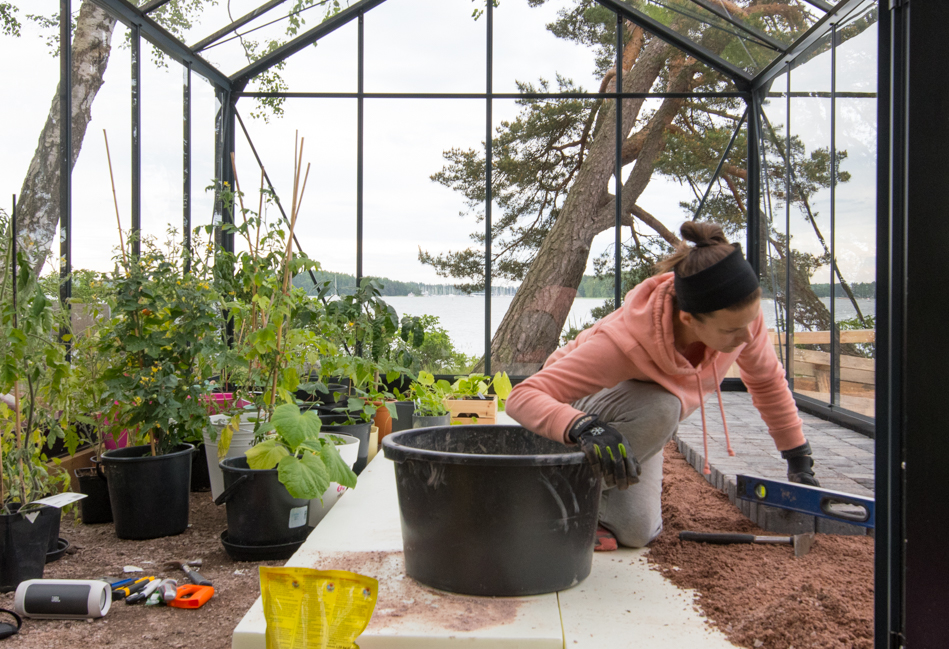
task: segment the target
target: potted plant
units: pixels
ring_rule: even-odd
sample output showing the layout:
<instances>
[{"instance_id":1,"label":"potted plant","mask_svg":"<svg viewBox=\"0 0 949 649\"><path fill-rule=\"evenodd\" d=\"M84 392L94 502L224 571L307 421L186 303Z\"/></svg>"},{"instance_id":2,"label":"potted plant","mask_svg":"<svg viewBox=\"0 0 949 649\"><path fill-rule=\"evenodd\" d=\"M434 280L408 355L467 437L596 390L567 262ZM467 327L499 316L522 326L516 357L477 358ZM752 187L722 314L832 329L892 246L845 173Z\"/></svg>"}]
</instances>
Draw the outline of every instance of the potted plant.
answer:
<instances>
[{"instance_id":1,"label":"potted plant","mask_svg":"<svg viewBox=\"0 0 949 649\"><path fill-rule=\"evenodd\" d=\"M164 250L149 239L142 240L144 251L136 258L123 254L124 269L117 269L111 278L115 304L108 332L99 341L115 361L103 372L104 392L102 407L112 428L128 430L134 445L104 452L101 459L109 490L117 536L127 539L144 539L179 534L187 528L193 447L209 424L204 384L214 370L208 361L223 349L218 296L211 284L209 260L212 246L198 243L195 248L204 252L203 256L181 248L174 230L169 230L169 238Z\"/></svg>"},{"instance_id":2,"label":"potted plant","mask_svg":"<svg viewBox=\"0 0 949 649\"><path fill-rule=\"evenodd\" d=\"M65 437L64 428L76 433L69 423L67 384L71 369L65 357L65 349L57 340L60 322L50 300L37 284L27 257L16 250L16 230L10 223L1 223L0 228L9 233L0 276L0 376L0 520L0 592L12 590L23 580L42 577L48 552L57 548L60 512L58 508L35 504L34 500L59 492L68 482L68 474L50 470L45 452L47 441Z\"/></svg>"},{"instance_id":3,"label":"potted plant","mask_svg":"<svg viewBox=\"0 0 949 649\"><path fill-rule=\"evenodd\" d=\"M450 425L450 413L445 404L445 400L450 393L451 385L444 379L435 380L435 376L428 372L420 371L417 380L412 382L410 389L415 407L413 415L413 428Z\"/></svg>"},{"instance_id":4,"label":"potted plant","mask_svg":"<svg viewBox=\"0 0 949 649\"><path fill-rule=\"evenodd\" d=\"M268 423L263 425L264 439L246 452L245 457L225 459L221 464L224 475L225 490L215 501L218 505L227 502L228 529L223 539L226 548L281 547L301 543L310 531L308 524L310 500L322 498L332 482L351 488L356 485L356 476L340 455L334 440L321 435L321 421L314 411L302 411L294 404L282 404L275 409Z\"/></svg>"},{"instance_id":5,"label":"potted plant","mask_svg":"<svg viewBox=\"0 0 949 649\"><path fill-rule=\"evenodd\" d=\"M478 373L473 373L466 376L458 376L450 389L451 393L446 400L445 405L451 413L451 424L495 424L498 409L503 410L503 403L510 394L512 387L506 372L499 372L493 377ZM489 394L492 387L495 393Z\"/></svg>"}]
</instances>

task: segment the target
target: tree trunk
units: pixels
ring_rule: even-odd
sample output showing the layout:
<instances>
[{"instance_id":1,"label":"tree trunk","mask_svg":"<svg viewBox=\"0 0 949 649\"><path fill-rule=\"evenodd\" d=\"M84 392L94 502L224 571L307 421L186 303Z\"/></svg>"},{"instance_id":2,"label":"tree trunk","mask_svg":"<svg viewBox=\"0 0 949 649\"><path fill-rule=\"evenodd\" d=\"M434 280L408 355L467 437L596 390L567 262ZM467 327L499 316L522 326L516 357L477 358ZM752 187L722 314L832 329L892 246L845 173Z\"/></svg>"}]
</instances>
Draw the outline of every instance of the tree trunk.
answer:
<instances>
[{"instance_id":1,"label":"tree trunk","mask_svg":"<svg viewBox=\"0 0 949 649\"><path fill-rule=\"evenodd\" d=\"M18 226L22 248L32 259L34 271L39 274L56 236L60 214L61 155L60 150L60 99L58 85L46 123L40 135L38 146L28 169L18 200ZM91 115L91 105L102 85L111 50L110 42L116 21L109 13L89 0L83 0L73 38L72 51L73 60L71 109L72 129L72 151L71 168L76 163Z\"/></svg>"},{"instance_id":2,"label":"tree trunk","mask_svg":"<svg viewBox=\"0 0 949 649\"><path fill-rule=\"evenodd\" d=\"M513 375L526 375L537 371L552 351L559 345L560 335L585 270L593 238L613 223L604 220L604 202L610 202L607 180L613 172L615 163L615 102L610 102L601 119L593 145L578 174L561 212L544 241L492 340L492 371L505 371ZM644 50L630 73L624 76L623 90L630 92L646 92L653 86L672 50L664 43L655 38ZM629 99L623 103L623 129L624 137L632 130L643 104L643 99ZM637 159L637 169L644 161L642 152ZM644 183L632 201L641 193ZM483 362L477 367L483 370Z\"/></svg>"}]
</instances>

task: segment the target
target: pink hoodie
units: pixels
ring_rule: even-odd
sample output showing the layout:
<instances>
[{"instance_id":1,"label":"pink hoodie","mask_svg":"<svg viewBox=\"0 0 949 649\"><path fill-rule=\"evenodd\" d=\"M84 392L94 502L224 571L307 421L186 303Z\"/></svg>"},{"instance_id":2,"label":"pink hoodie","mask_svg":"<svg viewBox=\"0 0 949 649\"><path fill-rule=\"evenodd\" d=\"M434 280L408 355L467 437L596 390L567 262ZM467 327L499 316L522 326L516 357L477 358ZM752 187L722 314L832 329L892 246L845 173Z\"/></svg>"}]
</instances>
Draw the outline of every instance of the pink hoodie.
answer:
<instances>
[{"instance_id":1,"label":"pink hoodie","mask_svg":"<svg viewBox=\"0 0 949 649\"><path fill-rule=\"evenodd\" d=\"M573 341L551 354L542 370L516 386L506 402L506 412L528 429L553 440L565 442L570 424L583 413L570 405L574 401L630 379L657 383L679 398L682 405L681 422L701 406L705 429L704 400L707 394L717 391L721 408L720 379L737 359L741 376L766 424L778 450L789 450L805 443L801 420L781 366L769 338L762 314L751 325L752 341L727 354L708 349L698 367L693 367L674 347L673 322L673 276L672 272L647 279L629 292L622 307L583 332Z\"/></svg>"}]
</instances>

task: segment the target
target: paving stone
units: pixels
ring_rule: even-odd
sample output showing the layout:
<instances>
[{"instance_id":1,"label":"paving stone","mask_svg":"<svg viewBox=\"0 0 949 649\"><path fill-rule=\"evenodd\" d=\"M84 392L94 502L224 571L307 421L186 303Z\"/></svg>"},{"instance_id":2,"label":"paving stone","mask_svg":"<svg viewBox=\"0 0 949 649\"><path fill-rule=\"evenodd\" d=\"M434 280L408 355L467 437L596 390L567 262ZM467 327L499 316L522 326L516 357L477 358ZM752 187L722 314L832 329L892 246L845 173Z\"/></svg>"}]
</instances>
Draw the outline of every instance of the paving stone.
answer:
<instances>
[{"instance_id":1,"label":"paving stone","mask_svg":"<svg viewBox=\"0 0 949 649\"><path fill-rule=\"evenodd\" d=\"M816 517L816 532L822 534L847 535L865 536L867 532L867 528L860 526L820 517Z\"/></svg>"},{"instance_id":2,"label":"paving stone","mask_svg":"<svg viewBox=\"0 0 949 649\"><path fill-rule=\"evenodd\" d=\"M757 511L757 524L767 531L782 534L796 534L814 532L816 529L815 518L809 515L785 510L769 506L758 504Z\"/></svg>"}]
</instances>

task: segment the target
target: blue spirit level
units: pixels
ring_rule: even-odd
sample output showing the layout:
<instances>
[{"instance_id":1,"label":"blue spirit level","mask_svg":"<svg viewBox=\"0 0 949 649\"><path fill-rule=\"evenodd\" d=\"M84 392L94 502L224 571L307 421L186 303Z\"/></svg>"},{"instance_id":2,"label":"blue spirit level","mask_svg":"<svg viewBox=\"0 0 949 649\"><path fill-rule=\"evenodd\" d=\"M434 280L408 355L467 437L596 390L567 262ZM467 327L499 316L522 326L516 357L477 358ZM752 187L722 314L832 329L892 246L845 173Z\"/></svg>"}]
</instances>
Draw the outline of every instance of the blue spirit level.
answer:
<instances>
[{"instance_id":1,"label":"blue spirit level","mask_svg":"<svg viewBox=\"0 0 949 649\"><path fill-rule=\"evenodd\" d=\"M737 495L740 499L869 528L875 527L874 500L841 492L805 485L771 480L738 474L737 479Z\"/></svg>"}]
</instances>

